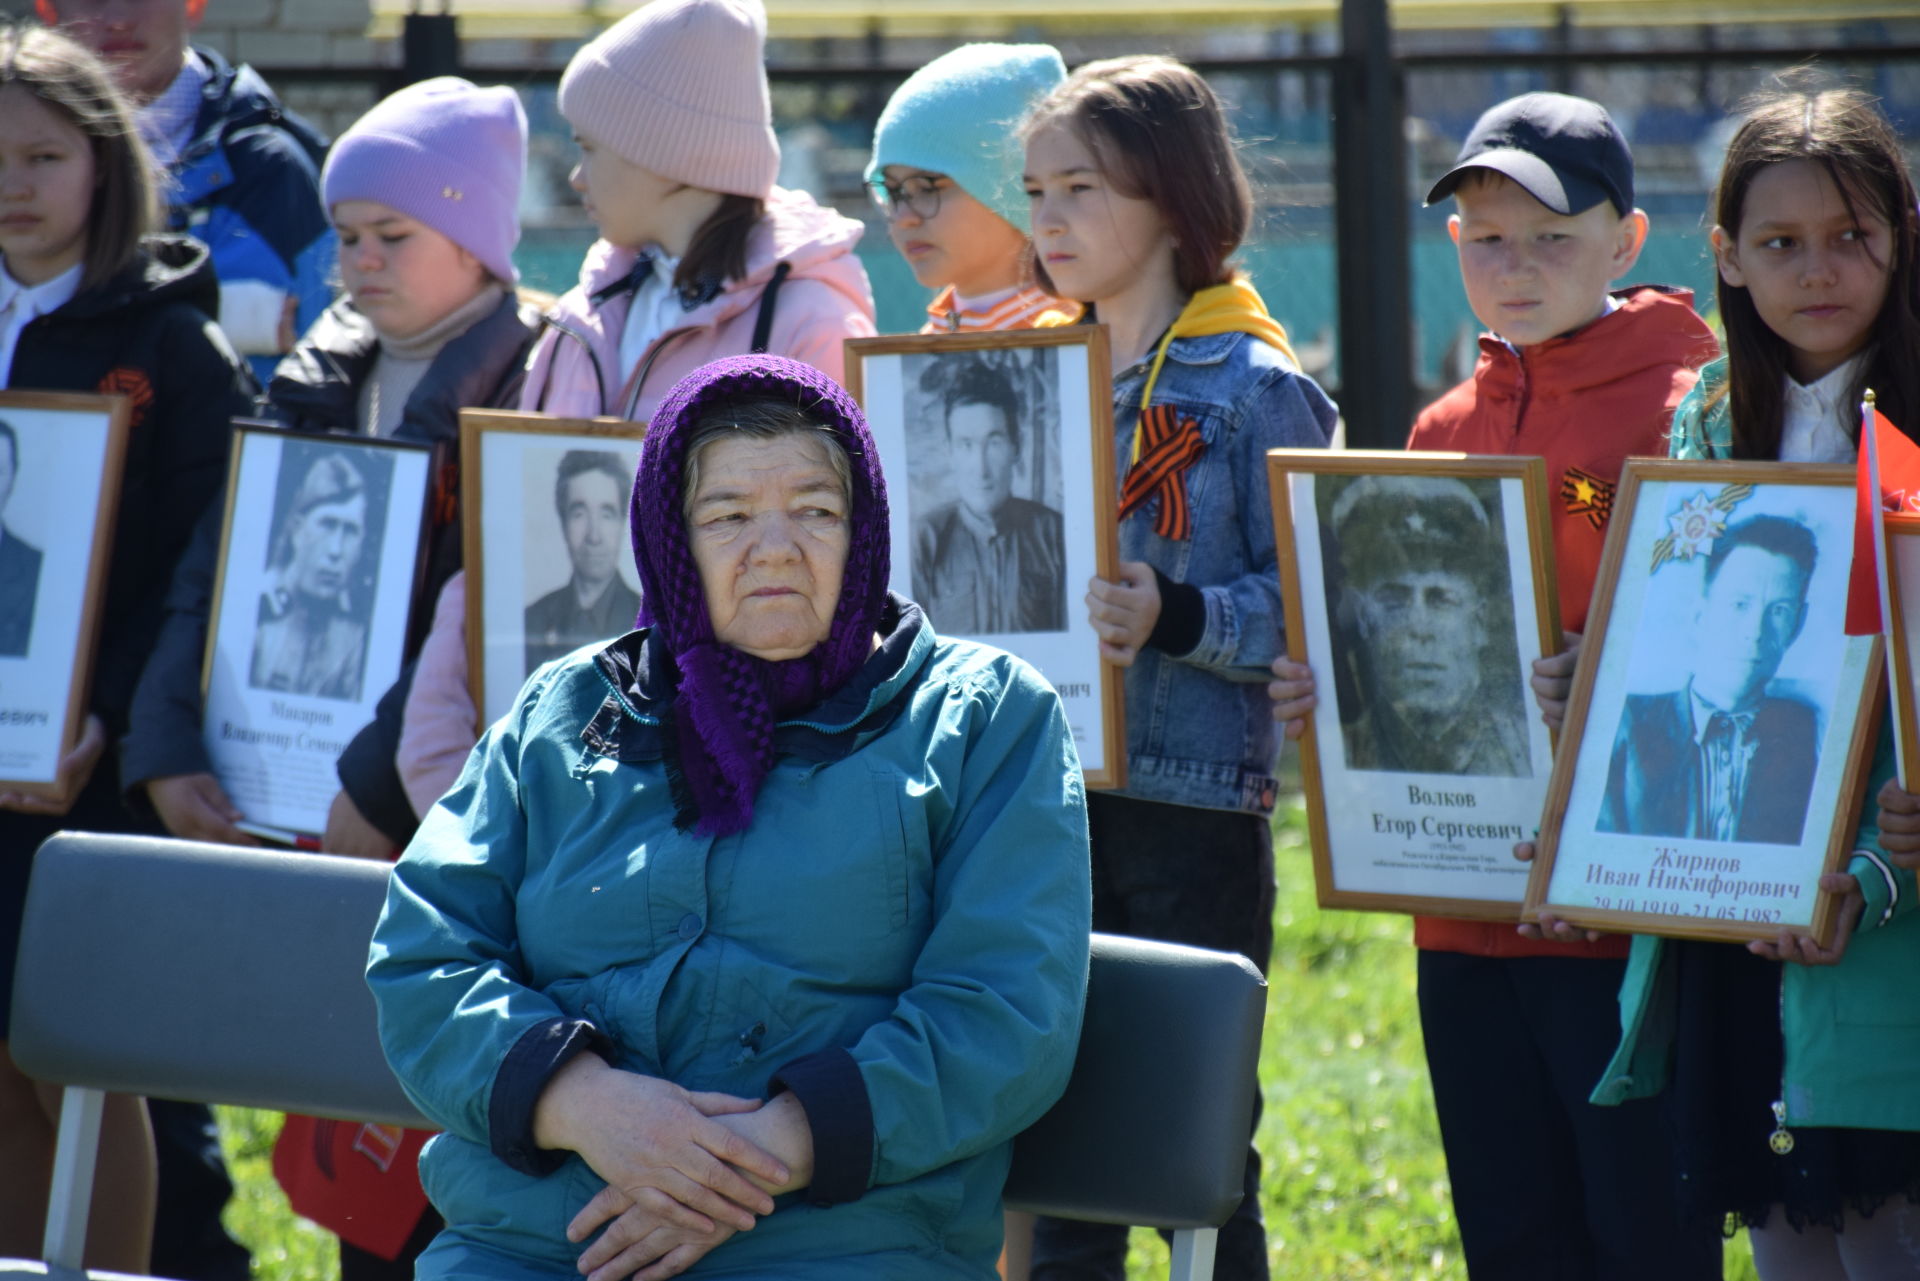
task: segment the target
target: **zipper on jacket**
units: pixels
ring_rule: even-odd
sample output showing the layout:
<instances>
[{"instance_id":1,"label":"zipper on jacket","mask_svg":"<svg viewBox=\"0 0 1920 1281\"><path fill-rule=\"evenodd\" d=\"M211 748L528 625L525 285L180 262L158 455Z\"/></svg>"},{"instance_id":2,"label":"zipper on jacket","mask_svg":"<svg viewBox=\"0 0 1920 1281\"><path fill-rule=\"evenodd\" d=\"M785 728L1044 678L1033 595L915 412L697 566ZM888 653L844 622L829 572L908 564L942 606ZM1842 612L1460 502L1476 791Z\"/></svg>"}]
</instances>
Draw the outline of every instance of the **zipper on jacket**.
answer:
<instances>
[{"instance_id":1,"label":"zipper on jacket","mask_svg":"<svg viewBox=\"0 0 1920 1281\"><path fill-rule=\"evenodd\" d=\"M640 711L599 664L596 660L592 666L603 682L619 702L625 714L630 716L637 722L648 725L661 725L660 718Z\"/></svg>"},{"instance_id":2,"label":"zipper on jacket","mask_svg":"<svg viewBox=\"0 0 1920 1281\"><path fill-rule=\"evenodd\" d=\"M688 326L677 330L669 331L658 338L641 359L623 391L620 417L632 421L641 390L651 369L664 349L673 342L696 331L697 327Z\"/></svg>"},{"instance_id":3,"label":"zipper on jacket","mask_svg":"<svg viewBox=\"0 0 1920 1281\"><path fill-rule=\"evenodd\" d=\"M592 345L584 335L551 314L543 313L541 319L543 324L580 344L591 364L603 408L608 403L607 386L602 367ZM542 386L538 409L544 413L547 390L551 383L551 372L547 384Z\"/></svg>"},{"instance_id":4,"label":"zipper on jacket","mask_svg":"<svg viewBox=\"0 0 1920 1281\"><path fill-rule=\"evenodd\" d=\"M1519 390L1518 405L1511 434L1517 438L1524 425L1525 416L1530 404L1531 390L1531 378L1525 354L1518 348L1513 348L1519 370Z\"/></svg>"},{"instance_id":5,"label":"zipper on jacket","mask_svg":"<svg viewBox=\"0 0 1920 1281\"><path fill-rule=\"evenodd\" d=\"M1782 1044L1782 1063L1780 1087L1780 1096L1770 1106L1775 1125L1768 1137L1769 1148L1778 1156L1786 1156L1794 1150L1795 1140L1786 1123L1786 1112L1785 1099L1787 1094L1785 1054L1785 1011L1784 990L1785 966L1780 968L1780 980L1777 992L1777 1003Z\"/></svg>"}]
</instances>

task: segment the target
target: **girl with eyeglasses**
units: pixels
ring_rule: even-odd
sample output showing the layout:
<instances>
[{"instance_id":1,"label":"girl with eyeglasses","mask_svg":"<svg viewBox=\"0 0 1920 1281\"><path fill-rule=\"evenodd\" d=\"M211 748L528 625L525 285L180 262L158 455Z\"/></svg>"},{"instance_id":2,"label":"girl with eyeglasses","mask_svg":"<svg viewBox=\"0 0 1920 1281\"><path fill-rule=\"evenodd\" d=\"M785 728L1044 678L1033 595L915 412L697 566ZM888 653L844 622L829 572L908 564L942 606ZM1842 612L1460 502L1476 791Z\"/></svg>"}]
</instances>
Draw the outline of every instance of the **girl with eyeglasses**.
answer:
<instances>
[{"instance_id":1,"label":"girl with eyeglasses","mask_svg":"<svg viewBox=\"0 0 1920 1281\"><path fill-rule=\"evenodd\" d=\"M936 291L922 333L1027 329L1078 317L1078 305L1055 297L1034 283L1020 174L1023 153L1015 135L1021 118L1067 77L1060 54L1052 46L981 43L961 46L919 68L891 97L878 122L866 179L886 220L890 237L921 285Z\"/></svg>"}]
</instances>

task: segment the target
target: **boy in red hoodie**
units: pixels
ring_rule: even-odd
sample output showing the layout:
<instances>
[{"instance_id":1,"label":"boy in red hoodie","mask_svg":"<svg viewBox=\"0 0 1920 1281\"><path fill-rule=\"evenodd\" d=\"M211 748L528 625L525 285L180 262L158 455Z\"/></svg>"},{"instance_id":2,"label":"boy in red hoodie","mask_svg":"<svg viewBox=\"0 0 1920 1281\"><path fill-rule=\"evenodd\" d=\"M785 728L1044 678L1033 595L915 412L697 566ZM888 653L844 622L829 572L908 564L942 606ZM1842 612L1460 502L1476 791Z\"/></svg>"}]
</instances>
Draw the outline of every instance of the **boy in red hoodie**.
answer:
<instances>
[{"instance_id":1,"label":"boy in red hoodie","mask_svg":"<svg viewBox=\"0 0 1920 1281\"><path fill-rule=\"evenodd\" d=\"M1543 457L1548 473L1558 597L1570 645L1583 629L1623 458L1662 455L1671 414L1718 346L1684 290L1650 286L1608 289L1632 268L1646 239L1647 217L1633 205L1633 165L1626 143L1603 108L1585 99L1535 92L1500 104L1479 118L1452 169L1428 192L1428 205L1452 195L1458 211L1449 221L1471 310L1487 328L1473 375L1421 412L1408 440L1408 449ZM1719 1224L1680 1222L1668 1122L1658 1101L1603 1111L1587 1101L1617 1041L1626 937L1572 943L1522 937L1511 925L1417 917L1419 997L1427 1056L1468 1270L1474 1281L1557 1278L1687 1281L1721 1276ZM1312 702L1312 677L1305 665L1275 663L1275 714L1296 735ZM1536 688L1556 715L1572 665L1571 652L1536 663Z\"/></svg>"}]
</instances>

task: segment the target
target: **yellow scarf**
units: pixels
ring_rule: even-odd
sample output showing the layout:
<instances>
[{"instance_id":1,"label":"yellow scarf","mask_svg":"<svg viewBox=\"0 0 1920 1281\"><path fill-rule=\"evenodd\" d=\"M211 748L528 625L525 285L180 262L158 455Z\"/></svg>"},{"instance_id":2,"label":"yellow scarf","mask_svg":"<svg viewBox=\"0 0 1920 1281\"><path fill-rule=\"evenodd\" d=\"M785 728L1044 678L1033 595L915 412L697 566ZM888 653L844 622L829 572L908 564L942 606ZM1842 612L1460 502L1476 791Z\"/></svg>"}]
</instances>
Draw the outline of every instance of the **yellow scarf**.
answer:
<instances>
[{"instance_id":1,"label":"yellow scarf","mask_svg":"<svg viewBox=\"0 0 1920 1281\"><path fill-rule=\"evenodd\" d=\"M1237 274L1228 283L1196 291L1168 329L1156 351L1142 394L1142 415L1151 406L1153 392L1171 342L1176 338L1208 336L1244 331L1278 349L1297 367L1298 361L1282 325L1270 315L1260 295L1245 276ZM1131 460L1139 459L1143 442L1142 429L1137 420L1133 436Z\"/></svg>"},{"instance_id":2,"label":"yellow scarf","mask_svg":"<svg viewBox=\"0 0 1920 1281\"><path fill-rule=\"evenodd\" d=\"M1278 349L1297 367L1298 361L1282 325L1270 315L1260 295L1245 276L1237 274L1228 283L1195 292L1164 335L1158 347L1145 384L1142 399L1142 415L1151 406L1153 391L1170 345L1174 338L1208 336L1244 331ZM1136 420L1130 460L1138 461L1143 445L1141 425ZM1074 323L1070 318L1049 316L1037 322L1037 328Z\"/></svg>"}]
</instances>

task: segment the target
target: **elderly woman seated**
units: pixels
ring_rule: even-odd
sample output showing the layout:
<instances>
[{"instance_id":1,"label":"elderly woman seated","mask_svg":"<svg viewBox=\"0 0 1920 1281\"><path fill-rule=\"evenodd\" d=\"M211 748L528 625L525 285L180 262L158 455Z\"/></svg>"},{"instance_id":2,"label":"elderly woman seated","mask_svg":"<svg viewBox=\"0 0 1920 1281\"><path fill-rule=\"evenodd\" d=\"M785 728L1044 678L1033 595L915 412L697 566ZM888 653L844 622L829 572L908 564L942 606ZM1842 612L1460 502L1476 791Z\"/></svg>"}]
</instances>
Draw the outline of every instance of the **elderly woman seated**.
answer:
<instances>
[{"instance_id":1,"label":"elderly woman seated","mask_svg":"<svg viewBox=\"0 0 1920 1281\"><path fill-rule=\"evenodd\" d=\"M1063 1090L1076 1049L1087 965L1090 898L1084 800L1076 753L1056 695L1023 661L984 646L936 638L917 605L887 593L890 542L885 485L861 411L825 374L777 356L719 360L684 379L652 420L631 510L648 627L539 669L426 820L396 869L368 969L387 1055L416 1104L446 1128L421 1157L423 1181L449 1226L419 1260L419 1277L665 1277L687 1270L733 1278L992 1277L1011 1139Z\"/></svg>"}]
</instances>

